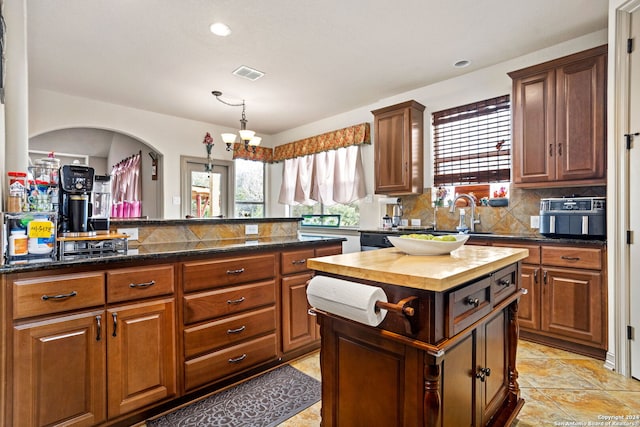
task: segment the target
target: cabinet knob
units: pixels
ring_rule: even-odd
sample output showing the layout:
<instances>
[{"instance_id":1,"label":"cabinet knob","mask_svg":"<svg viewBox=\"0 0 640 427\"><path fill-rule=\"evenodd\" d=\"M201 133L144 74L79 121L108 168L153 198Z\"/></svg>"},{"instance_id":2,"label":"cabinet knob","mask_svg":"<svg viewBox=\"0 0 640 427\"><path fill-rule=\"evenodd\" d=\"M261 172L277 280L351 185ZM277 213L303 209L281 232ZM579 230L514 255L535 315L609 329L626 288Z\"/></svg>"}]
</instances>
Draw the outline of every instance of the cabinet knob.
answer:
<instances>
[{"instance_id":1,"label":"cabinet knob","mask_svg":"<svg viewBox=\"0 0 640 427\"><path fill-rule=\"evenodd\" d=\"M498 281L498 285L507 287L510 286L511 282L510 279L501 279Z\"/></svg>"},{"instance_id":2,"label":"cabinet knob","mask_svg":"<svg viewBox=\"0 0 640 427\"><path fill-rule=\"evenodd\" d=\"M479 305L479 300L478 298L474 298L468 297L466 300L466 304L469 305L473 305L471 306L478 307Z\"/></svg>"}]
</instances>

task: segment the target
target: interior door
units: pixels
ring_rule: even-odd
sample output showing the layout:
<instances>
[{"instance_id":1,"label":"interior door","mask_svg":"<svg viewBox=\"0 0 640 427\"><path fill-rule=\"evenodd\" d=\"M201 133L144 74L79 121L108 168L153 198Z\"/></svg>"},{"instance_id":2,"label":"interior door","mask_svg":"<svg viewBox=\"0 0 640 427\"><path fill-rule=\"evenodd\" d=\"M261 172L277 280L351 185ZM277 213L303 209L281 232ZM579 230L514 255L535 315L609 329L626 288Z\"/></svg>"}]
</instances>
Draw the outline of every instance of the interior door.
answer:
<instances>
[{"instance_id":1,"label":"interior door","mask_svg":"<svg viewBox=\"0 0 640 427\"><path fill-rule=\"evenodd\" d=\"M635 331L634 339L630 340L631 354L631 374L635 379L640 379L640 310L637 309L640 305L640 189L637 185L640 181L640 134L633 139L633 148L629 150L629 182L628 187L630 192L629 199L629 228L635 232L634 244L629 245L630 254L630 322ZM629 96L630 100L629 113L629 133L635 133L640 132L640 79L637 78L640 73L640 10L636 9L631 15L631 37L634 41L634 50L630 56L629 85Z\"/></svg>"}]
</instances>

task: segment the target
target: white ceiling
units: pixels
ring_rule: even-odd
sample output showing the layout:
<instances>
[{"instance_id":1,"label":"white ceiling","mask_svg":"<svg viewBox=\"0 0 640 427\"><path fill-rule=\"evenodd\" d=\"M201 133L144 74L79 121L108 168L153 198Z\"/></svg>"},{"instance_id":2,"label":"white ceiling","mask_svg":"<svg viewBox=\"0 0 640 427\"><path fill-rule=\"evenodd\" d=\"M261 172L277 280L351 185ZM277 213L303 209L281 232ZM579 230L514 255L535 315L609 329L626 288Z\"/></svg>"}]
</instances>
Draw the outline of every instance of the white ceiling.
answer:
<instances>
[{"instance_id":1,"label":"white ceiling","mask_svg":"<svg viewBox=\"0 0 640 427\"><path fill-rule=\"evenodd\" d=\"M211 90L222 90L224 99L233 103L246 99L248 127L263 134L273 134L363 106L394 95L510 59L607 27L608 0L160 0L27 0L30 86L231 127L238 127L242 108L223 105L211 95ZM242 64L267 73L263 78L253 82L230 74ZM210 23L222 21L232 28L232 34L224 39L208 32ZM462 58L473 62L468 68L456 69L451 65Z\"/></svg>"}]
</instances>

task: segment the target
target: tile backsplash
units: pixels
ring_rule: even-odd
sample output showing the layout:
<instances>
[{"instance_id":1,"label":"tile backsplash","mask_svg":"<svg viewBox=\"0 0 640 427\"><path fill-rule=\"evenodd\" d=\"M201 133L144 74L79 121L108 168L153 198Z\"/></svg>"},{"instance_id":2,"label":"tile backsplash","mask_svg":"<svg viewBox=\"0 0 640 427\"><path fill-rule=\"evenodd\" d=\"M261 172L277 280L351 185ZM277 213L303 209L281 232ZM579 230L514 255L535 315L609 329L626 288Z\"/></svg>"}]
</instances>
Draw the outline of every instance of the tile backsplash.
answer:
<instances>
[{"instance_id":1,"label":"tile backsplash","mask_svg":"<svg viewBox=\"0 0 640 427\"><path fill-rule=\"evenodd\" d=\"M509 201L506 207L476 206L476 217L479 213L480 223L476 225L476 231L482 231L500 234L535 236L539 235L537 228L531 228L531 216L539 216L540 199L552 197L575 196L587 197L606 196L606 186L585 187L530 189L522 189L511 186L509 190ZM454 230L459 221L459 209L455 209L453 213L449 213L449 207L442 207L434 208L430 189L425 189L424 194L417 196L402 196L403 210L403 218L408 220L410 225L412 219L420 219L422 226L433 224L435 212L436 228L440 230ZM471 215L467 206L467 218Z\"/></svg>"}]
</instances>

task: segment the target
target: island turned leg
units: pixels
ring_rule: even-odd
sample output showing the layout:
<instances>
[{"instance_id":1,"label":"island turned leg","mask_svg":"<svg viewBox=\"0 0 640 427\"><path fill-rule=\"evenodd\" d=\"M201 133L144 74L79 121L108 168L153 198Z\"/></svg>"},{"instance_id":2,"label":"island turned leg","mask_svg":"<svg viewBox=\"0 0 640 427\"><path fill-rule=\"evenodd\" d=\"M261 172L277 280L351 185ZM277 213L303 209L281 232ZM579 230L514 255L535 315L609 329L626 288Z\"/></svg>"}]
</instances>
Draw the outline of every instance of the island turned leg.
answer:
<instances>
[{"instance_id":1,"label":"island turned leg","mask_svg":"<svg viewBox=\"0 0 640 427\"><path fill-rule=\"evenodd\" d=\"M432 360L431 363L427 362L424 369L425 387L423 411L424 423L424 427L435 427L440 425L441 411L441 397L440 393L441 373L440 364L433 364Z\"/></svg>"},{"instance_id":2,"label":"island turned leg","mask_svg":"<svg viewBox=\"0 0 640 427\"><path fill-rule=\"evenodd\" d=\"M508 399L511 404L520 400L520 391L517 379L518 379L518 372L516 368L516 364L517 348L519 336L518 310L519 300L515 300L508 308L509 318L509 332L508 367L509 385L508 383L509 393Z\"/></svg>"}]
</instances>

